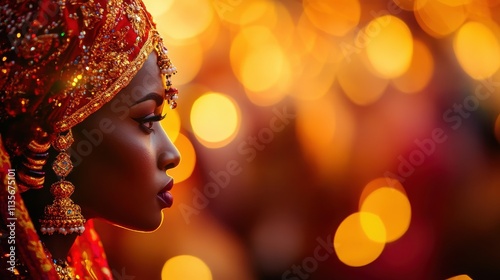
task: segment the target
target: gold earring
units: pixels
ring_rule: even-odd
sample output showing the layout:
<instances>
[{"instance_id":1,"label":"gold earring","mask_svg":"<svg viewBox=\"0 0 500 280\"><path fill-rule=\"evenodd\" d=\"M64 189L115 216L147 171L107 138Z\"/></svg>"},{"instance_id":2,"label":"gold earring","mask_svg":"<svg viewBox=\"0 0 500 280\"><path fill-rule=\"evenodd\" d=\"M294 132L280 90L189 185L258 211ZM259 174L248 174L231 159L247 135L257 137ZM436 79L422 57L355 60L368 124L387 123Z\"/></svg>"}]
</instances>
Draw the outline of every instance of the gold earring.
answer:
<instances>
[{"instance_id":1,"label":"gold earring","mask_svg":"<svg viewBox=\"0 0 500 280\"><path fill-rule=\"evenodd\" d=\"M81 212L80 206L74 203L70 198L75 188L73 184L64 178L71 172L73 167L70 156L66 151L74 141L71 130L65 135L59 134L52 143L53 147L59 152L52 166L55 173L61 180L51 185L50 191L54 197L53 204L45 206L44 214L44 218L40 220L42 234L52 235L53 233L66 234L76 233L81 234L85 229L84 224L86 221Z\"/></svg>"}]
</instances>

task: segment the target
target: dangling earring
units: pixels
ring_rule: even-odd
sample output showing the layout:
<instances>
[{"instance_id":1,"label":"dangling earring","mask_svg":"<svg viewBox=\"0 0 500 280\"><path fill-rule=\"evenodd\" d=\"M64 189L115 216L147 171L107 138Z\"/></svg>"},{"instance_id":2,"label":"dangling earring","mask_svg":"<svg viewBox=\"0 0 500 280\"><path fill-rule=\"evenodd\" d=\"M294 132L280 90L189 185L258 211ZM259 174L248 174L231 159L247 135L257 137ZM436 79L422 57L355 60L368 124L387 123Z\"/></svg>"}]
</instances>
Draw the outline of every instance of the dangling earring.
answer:
<instances>
[{"instance_id":1,"label":"dangling earring","mask_svg":"<svg viewBox=\"0 0 500 280\"><path fill-rule=\"evenodd\" d=\"M53 204L45 206L44 218L40 220L42 234L52 235L53 233L66 234L76 233L81 234L85 229L84 224L86 221L81 212L80 206L74 203L70 198L75 189L74 184L64 179L71 171L73 167L70 156L66 151L74 141L71 130L66 135L60 134L52 143L53 147L59 152L52 166L55 173L61 180L51 185L50 191L54 197Z\"/></svg>"}]
</instances>

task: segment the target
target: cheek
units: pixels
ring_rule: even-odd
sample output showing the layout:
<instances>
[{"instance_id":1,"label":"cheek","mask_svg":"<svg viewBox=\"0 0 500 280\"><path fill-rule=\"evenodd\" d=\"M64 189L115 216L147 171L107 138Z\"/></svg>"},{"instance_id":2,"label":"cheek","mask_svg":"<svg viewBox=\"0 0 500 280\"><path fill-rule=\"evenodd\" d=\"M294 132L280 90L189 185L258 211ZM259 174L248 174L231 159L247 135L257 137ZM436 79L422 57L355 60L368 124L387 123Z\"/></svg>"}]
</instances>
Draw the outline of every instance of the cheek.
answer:
<instances>
[{"instance_id":1,"label":"cheek","mask_svg":"<svg viewBox=\"0 0 500 280\"><path fill-rule=\"evenodd\" d=\"M82 130L74 144L76 148L73 154L76 166L68 178L74 183L76 188L74 196L74 200L87 212L92 216L98 216L124 226L136 227L134 225L138 221L150 218L156 214L151 206L153 199L158 191L155 182L156 165L153 150L148 137L135 126L125 123L125 125L118 125L112 133L102 134L102 141L92 143L90 138L85 136L91 135ZM92 144L92 149L90 153L83 154L78 147L88 146Z\"/></svg>"}]
</instances>

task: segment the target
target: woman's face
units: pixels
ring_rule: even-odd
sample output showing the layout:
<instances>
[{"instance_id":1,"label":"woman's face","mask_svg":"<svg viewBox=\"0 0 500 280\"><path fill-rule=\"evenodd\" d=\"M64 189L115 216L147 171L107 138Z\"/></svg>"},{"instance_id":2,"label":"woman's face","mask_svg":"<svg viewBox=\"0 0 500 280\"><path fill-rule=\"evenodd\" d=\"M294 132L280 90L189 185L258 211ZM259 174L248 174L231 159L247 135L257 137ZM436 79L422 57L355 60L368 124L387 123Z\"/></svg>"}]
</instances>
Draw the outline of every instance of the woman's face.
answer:
<instances>
[{"instance_id":1,"label":"woman's face","mask_svg":"<svg viewBox=\"0 0 500 280\"><path fill-rule=\"evenodd\" d=\"M164 104L164 85L157 63L157 55L153 52L132 81L109 102L81 123L72 129L75 141L71 148L72 159L75 166L68 178L76 187L72 199L81 206L83 215L87 218L99 217L126 228L144 231L154 230L160 226L162 219L162 209L171 206L172 198L168 190L172 187L173 179L166 174L166 170L178 165L180 158L179 153L159 124Z\"/></svg>"}]
</instances>

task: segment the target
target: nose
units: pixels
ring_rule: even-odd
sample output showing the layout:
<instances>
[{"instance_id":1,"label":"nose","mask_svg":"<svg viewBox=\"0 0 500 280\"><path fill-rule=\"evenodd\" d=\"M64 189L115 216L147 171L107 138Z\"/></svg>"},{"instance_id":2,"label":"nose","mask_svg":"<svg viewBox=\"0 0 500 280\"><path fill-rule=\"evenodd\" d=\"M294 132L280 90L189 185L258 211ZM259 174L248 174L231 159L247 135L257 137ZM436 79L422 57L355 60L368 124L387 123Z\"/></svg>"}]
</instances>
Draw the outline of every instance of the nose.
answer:
<instances>
[{"instance_id":1,"label":"nose","mask_svg":"<svg viewBox=\"0 0 500 280\"><path fill-rule=\"evenodd\" d=\"M178 150L168 137L165 131L161 128L162 129L157 130L157 135L160 139L159 143L162 143L159 145L158 158L158 168L162 170L167 170L175 167L179 164L180 160L180 154Z\"/></svg>"}]
</instances>

